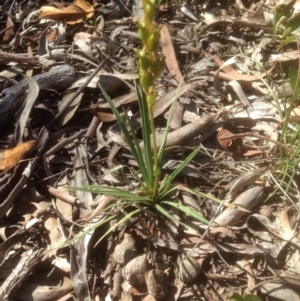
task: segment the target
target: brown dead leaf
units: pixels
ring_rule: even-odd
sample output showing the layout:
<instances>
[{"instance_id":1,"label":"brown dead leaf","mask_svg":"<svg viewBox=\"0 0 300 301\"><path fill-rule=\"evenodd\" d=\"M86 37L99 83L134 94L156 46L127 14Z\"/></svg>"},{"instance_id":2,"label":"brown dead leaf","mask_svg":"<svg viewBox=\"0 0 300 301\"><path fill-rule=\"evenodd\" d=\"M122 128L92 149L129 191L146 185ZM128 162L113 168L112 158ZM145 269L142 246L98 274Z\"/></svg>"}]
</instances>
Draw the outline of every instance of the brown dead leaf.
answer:
<instances>
[{"instance_id":1,"label":"brown dead leaf","mask_svg":"<svg viewBox=\"0 0 300 301\"><path fill-rule=\"evenodd\" d=\"M264 187L258 186L254 186L242 192L234 201L233 205L241 207L245 209L250 210L256 206L264 200L265 196ZM217 216L214 221L217 225L224 226L224 227L229 226L233 226L241 222L243 217L246 213L242 211L231 208L227 208Z\"/></svg>"},{"instance_id":2,"label":"brown dead leaf","mask_svg":"<svg viewBox=\"0 0 300 301\"><path fill-rule=\"evenodd\" d=\"M165 154L169 154L175 150L179 147L185 146L193 139L198 136L218 119L221 113L221 111L216 114L205 116L198 121L186 125L168 134L166 146ZM161 133L156 136L157 138L157 147L160 147L164 139L165 134ZM141 149L144 150L144 143L143 140L140 144Z\"/></svg>"},{"instance_id":3,"label":"brown dead leaf","mask_svg":"<svg viewBox=\"0 0 300 301\"><path fill-rule=\"evenodd\" d=\"M32 148L35 143L34 139L21 144L14 148L10 149L9 149L1 153L0 154L0 170L3 171L8 169L12 167L17 164L20 160L22 160L28 151Z\"/></svg>"},{"instance_id":4,"label":"brown dead leaf","mask_svg":"<svg viewBox=\"0 0 300 301\"><path fill-rule=\"evenodd\" d=\"M45 19L45 18L53 20L65 20L67 24L71 24L70 25L83 22L84 18L90 18L93 16L94 12L94 7L84 0L76 0L74 3L62 9L57 8L50 6L45 6L41 7L41 9L42 13L40 14L39 19Z\"/></svg>"},{"instance_id":5,"label":"brown dead leaf","mask_svg":"<svg viewBox=\"0 0 300 301\"><path fill-rule=\"evenodd\" d=\"M7 30L5 32L3 39L3 41L8 41L13 36L15 32L14 31L14 24L10 16L8 16L7 19L6 26Z\"/></svg>"},{"instance_id":6,"label":"brown dead leaf","mask_svg":"<svg viewBox=\"0 0 300 301\"><path fill-rule=\"evenodd\" d=\"M170 124L170 129L174 130L178 129L182 127L183 116L184 112L184 107L182 103L178 102L176 102L173 112Z\"/></svg>"},{"instance_id":7,"label":"brown dead leaf","mask_svg":"<svg viewBox=\"0 0 300 301\"><path fill-rule=\"evenodd\" d=\"M253 289L255 285L255 276L251 267L251 265L248 261L243 259L242 261L241 259L240 263L238 262L236 263L240 266L246 271L247 279L247 285L249 290Z\"/></svg>"},{"instance_id":8,"label":"brown dead leaf","mask_svg":"<svg viewBox=\"0 0 300 301\"><path fill-rule=\"evenodd\" d=\"M180 70L178 64L176 57L175 52L171 38L167 25L163 25L160 33L161 35L161 46L165 57L165 61L168 69L172 76L180 83L181 81L184 83L182 75Z\"/></svg>"},{"instance_id":9,"label":"brown dead leaf","mask_svg":"<svg viewBox=\"0 0 300 301\"><path fill-rule=\"evenodd\" d=\"M52 42L57 38L58 34L57 30L49 30L49 32L47 34L47 39L48 43L51 43Z\"/></svg>"},{"instance_id":10,"label":"brown dead leaf","mask_svg":"<svg viewBox=\"0 0 300 301\"><path fill-rule=\"evenodd\" d=\"M225 239L226 237L234 239L236 238L235 234L232 230L225 227L215 227L209 231L209 235L215 239L216 240L221 241Z\"/></svg>"},{"instance_id":11,"label":"brown dead leaf","mask_svg":"<svg viewBox=\"0 0 300 301\"><path fill-rule=\"evenodd\" d=\"M91 18L93 16L94 12L94 7L88 2L84 0L75 0L74 5L78 6L79 7L87 13L88 13L87 18Z\"/></svg>"},{"instance_id":12,"label":"brown dead leaf","mask_svg":"<svg viewBox=\"0 0 300 301\"><path fill-rule=\"evenodd\" d=\"M264 154L265 153L261 150L249 150L245 152L241 155L245 157L250 157Z\"/></svg>"},{"instance_id":13,"label":"brown dead leaf","mask_svg":"<svg viewBox=\"0 0 300 301\"><path fill-rule=\"evenodd\" d=\"M104 122L112 122L116 120L116 118L114 114L112 113L102 111L98 111L97 113L97 117L100 118L98 119Z\"/></svg>"},{"instance_id":14,"label":"brown dead leaf","mask_svg":"<svg viewBox=\"0 0 300 301\"><path fill-rule=\"evenodd\" d=\"M266 76L269 71L265 73L257 73L257 75L253 75L241 74L236 70L232 67L227 65L227 66L222 67L222 69L226 74L230 75L231 79L249 81L255 81L260 79L261 78ZM219 58L218 56L214 55L209 55L215 62L219 67L223 66L224 62L224 61Z\"/></svg>"},{"instance_id":15,"label":"brown dead leaf","mask_svg":"<svg viewBox=\"0 0 300 301\"><path fill-rule=\"evenodd\" d=\"M228 148L233 145L233 140L231 139L226 139L224 140L220 138L226 138L226 136L232 136L233 134L233 133L226 129L222 129L218 132L217 136L217 140L219 144L223 149L228 151Z\"/></svg>"}]
</instances>

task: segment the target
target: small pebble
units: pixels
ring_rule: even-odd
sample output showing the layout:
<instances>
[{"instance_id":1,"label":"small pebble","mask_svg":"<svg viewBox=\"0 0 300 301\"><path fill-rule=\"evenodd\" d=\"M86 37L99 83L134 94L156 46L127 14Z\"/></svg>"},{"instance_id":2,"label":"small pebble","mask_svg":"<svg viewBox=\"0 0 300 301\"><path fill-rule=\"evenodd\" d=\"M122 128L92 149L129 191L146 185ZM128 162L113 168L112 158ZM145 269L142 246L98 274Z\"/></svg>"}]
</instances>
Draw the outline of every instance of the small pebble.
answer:
<instances>
[{"instance_id":1,"label":"small pebble","mask_svg":"<svg viewBox=\"0 0 300 301\"><path fill-rule=\"evenodd\" d=\"M181 254L179 257L179 279L184 283L190 283L197 279L200 274L201 270L201 268L197 260L192 257Z\"/></svg>"},{"instance_id":2,"label":"small pebble","mask_svg":"<svg viewBox=\"0 0 300 301\"><path fill-rule=\"evenodd\" d=\"M168 290L167 275L161 270L157 269L153 269L149 271L145 274L146 279L146 283L149 294L150 294L155 298L160 299L165 298L168 292Z\"/></svg>"},{"instance_id":3,"label":"small pebble","mask_svg":"<svg viewBox=\"0 0 300 301\"><path fill-rule=\"evenodd\" d=\"M135 286L136 285L142 285L146 283L145 276L146 272L150 270L150 265L148 261L146 253L137 257L128 262L123 268L122 273L124 279L128 281L131 285Z\"/></svg>"}]
</instances>

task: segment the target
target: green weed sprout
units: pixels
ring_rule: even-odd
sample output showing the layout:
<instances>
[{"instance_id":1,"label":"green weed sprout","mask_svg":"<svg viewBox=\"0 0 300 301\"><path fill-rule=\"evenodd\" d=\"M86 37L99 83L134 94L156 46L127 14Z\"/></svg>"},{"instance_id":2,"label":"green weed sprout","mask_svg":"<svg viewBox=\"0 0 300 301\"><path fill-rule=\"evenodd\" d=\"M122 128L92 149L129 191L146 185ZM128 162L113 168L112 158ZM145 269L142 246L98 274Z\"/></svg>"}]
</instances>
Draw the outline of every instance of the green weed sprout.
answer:
<instances>
[{"instance_id":1,"label":"green weed sprout","mask_svg":"<svg viewBox=\"0 0 300 301\"><path fill-rule=\"evenodd\" d=\"M168 130L166 130L165 136L159 149L157 148L155 131L154 112L157 95L155 84L156 80L162 72L162 64L159 53L159 49L160 27L154 23L154 16L156 5L155 0L143 0L143 5L145 14L144 18L137 23L137 25L143 45L141 50L135 50L139 63L140 88L137 84L136 89L142 124L141 128L143 140L143 147L141 147L132 122L126 111L122 116L109 96L101 86L100 87L104 96L116 118L125 139L138 166L138 170L129 167L132 176L138 184L132 191L124 190L120 188L101 185L95 185L80 187L71 187L69 188L109 196L112 200L105 210L113 210L107 215L103 214L99 221L88 229L80 233L67 243L73 242L88 233L92 230L106 223L113 218L117 218L118 222L105 233L103 235L100 240L113 231L114 228L121 223L128 221L132 217L142 212L148 213L151 211L167 218L171 220L175 220L184 227L192 231L196 231L193 227L186 224L169 213L168 209L175 208L181 211L187 216L199 222L210 225L209 221L203 217L200 213L171 199L171 195L178 191L184 191L199 197L205 198L226 206L233 206L204 193L179 185L174 184L175 179L197 154L201 148L201 146L196 149L183 160L175 170L161 181L162 169ZM118 216L116 208L129 206L131 205L136 208L126 213L121 219ZM170 122L170 116L166 124L168 129Z\"/></svg>"},{"instance_id":2,"label":"green weed sprout","mask_svg":"<svg viewBox=\"0 0 300 301\"><path fill-rule=\"evenodd\" d=\"M276 35L280 25L284 25L284 30L282 34L279 49L281 49L285 46L295 41L297 41L297 35L299 35L300 29L300 15L299 13L295 13L294 10L293 6L289 4L281 4L277 6L276 5L275 11L273 29L273 38L275 43L276 41Z\"/></svg>"}]
</instances>

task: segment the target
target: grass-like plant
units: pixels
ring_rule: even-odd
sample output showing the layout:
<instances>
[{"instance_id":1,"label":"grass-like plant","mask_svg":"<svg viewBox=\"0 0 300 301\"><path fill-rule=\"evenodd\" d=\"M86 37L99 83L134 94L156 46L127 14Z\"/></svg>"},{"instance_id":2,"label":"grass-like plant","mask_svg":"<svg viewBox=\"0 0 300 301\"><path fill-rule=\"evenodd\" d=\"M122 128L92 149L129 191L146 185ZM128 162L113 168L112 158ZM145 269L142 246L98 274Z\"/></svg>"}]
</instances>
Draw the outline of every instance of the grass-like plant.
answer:
<instances>
[{"instance_id":1,"label":"grass-like plant","mask_svg":"<svg viewBox=\"0 0 300 301\"><path fill-rule=\"evenodd\" d=\"M280 140L281 144L278 150L278 153L274 154L278 159L277 163L273 166L276 171L276 178L271 174L272 181L275 185L275 189L269 195L266 201L270 199L279 192L282 195L283 199L287 199L293 203L293 201L290 195L290 191L294 183L300 164L300 146L299 142L300 136L300 115L298 109L295 114L294 109L299 107L300 85L300 73L298 69L294 67L290 67L287 73L281 68L280 72L282 84L278 84L271 75L268 75L268 82L265 78L260 78L262 82L266 85L276 104L277 110L282 121L278 126L278 130L280 127ZM254 62L257 66L267 74L267 70L262 67L258 62ZM286 84L286 77L288 77L288 82L292 90L292 96ZM293 151L287 152L283 145L289 145ZM298 50L300 50L300 43L297 41Z\"/></svg>"},{"instance_id":2,"label":"grass-like plant","mask_svg":"<svg viewBox=\"0 0 300 301\"><path fill-rule=\"evenodd\" d=\"M191 194L212 200L226 206L235 207L206 194L186 187L182 185L174 184L174 180L191 161L199 151L201 147L197 148L189 155L185 159L170 175L166 176L162 180L162 169L168 131L166 130L164 138L160 148L157 147L154 114L153 115L157 97L155 81L162 72L162 66L161 57L159 53L159 45L160 27L154 23L154 16L156 5L155 0L143 0L143 4L145 15L143 19L137 23L139 32L143 45L142 50L135 50L139 61L139 70L140 86L136 85L136 89L141 117L142 123L141 132L142 130L143 147L140 146L140 142L137 136L129 116L126 112L121 115L105 90L101 87L102 92L117 120L125 139L138 166L138 170L133 168L129 168L131 174L138 186L130 191L126 191L119 188L97 185L98 186L73 187L72 189L87 191L98 194L102 194L110 197L114 200L106 207L112 211L106 218L93 225L90 229L76 236L71 242L85 234L91 230L117 217L117 208L128 206L132 205L133 210L127 210L123 217L101 237L105 236L121 223L129 220L132 216L142 212L149 213L153 213L171 220L176 219L169 212L170 209L175 207L189 217L201 223L209 224L209 221L198 212L173 200L171 196L177 191L184 191ZM193 230L190 226L179 220L177 222L188 229ZM166 124L168 129L170 121L170 117Z\"/></svg>"},{"instance_id":3,"label":"grass-like plant","mask_svg":"<svg viewBox=\"0 0 300 301\"><path fill-rule=\"evenodd\" d=\"M281 135L280 139L282 143L292 145L293 147L293 152L287 154L281 147L280 150L280 159L281 157L279 168L281 172L281 177L277 184L276 179L273 179L276 184L278 188L283 194L285 198L289 198L287 193L292 185L296 175L296 171L299 167L300 161L300 146L299 142L300 134L300 118L299 114L293 114L293 110L298 106L297 103L299 99L300 91L300 77L299 70L293 67L290 67L289 72L289 82L293 92L291 97L289 103L284 102L279 108L283 108L284 112L284 118L282 124ZM291 123L294 125L291 127Z\"/></svg>"}]
</instances>

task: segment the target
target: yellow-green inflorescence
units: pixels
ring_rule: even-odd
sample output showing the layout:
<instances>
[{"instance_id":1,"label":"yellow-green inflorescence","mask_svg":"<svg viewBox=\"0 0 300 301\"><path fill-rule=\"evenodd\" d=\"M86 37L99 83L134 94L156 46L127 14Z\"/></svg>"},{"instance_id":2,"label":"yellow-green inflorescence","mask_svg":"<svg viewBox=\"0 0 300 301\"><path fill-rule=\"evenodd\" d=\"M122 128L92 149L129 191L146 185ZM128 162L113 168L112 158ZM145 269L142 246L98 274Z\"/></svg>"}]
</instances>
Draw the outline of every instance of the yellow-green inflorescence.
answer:
<instances>
[{"instance_id":1,"label":"yellow-green inflorescence","mask_svg":"<svg viewBox=\"0 0 300 301\"><path fill-rule=\"evenodd\" d=\"M141 39L143 43L143 50L136 50L136 53L139 58L139 67L141 85L145 93L147 102L151 113L153 112L156 100L156 96L155 81L159 76L162 70L162 66L160 57L158 51L159 45L160 27L154 24L154 17L156 5L156 0L143 0L143 5L145 14L143 19L137 23L139 30L139 34Z\"/></svg>"}]
</instances>

